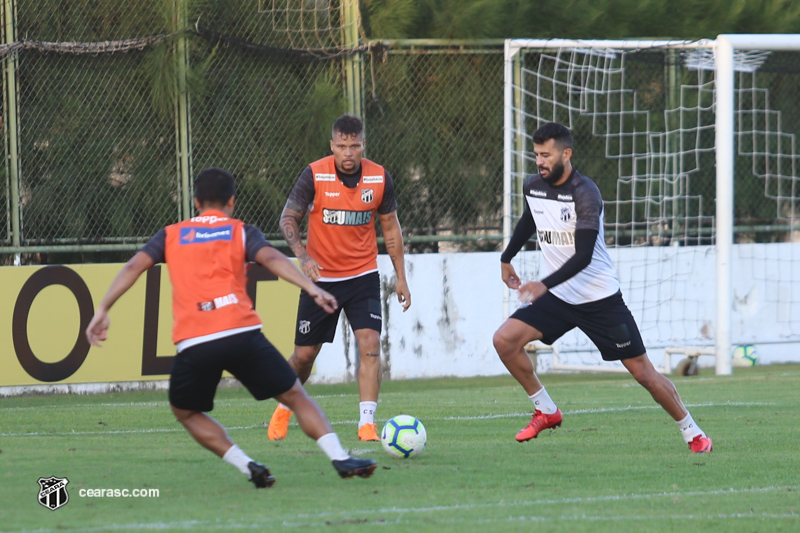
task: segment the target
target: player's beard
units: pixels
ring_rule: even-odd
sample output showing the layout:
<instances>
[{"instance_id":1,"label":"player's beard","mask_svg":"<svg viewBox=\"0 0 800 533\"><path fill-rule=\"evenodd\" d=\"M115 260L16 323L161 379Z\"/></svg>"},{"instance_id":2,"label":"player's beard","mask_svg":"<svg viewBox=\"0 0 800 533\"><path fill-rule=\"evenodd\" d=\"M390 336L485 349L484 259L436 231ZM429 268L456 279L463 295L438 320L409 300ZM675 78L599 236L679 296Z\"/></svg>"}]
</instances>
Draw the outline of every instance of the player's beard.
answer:
<instances>
[{"instance_id":1,"label":"player's beard","mask_svg":"<svg viewBox=\"0 0 800 533\"><path fill-rule=\"evenodd\" d=\"M553 185L559 181L562 177L565 169L563 162L564 161L560 161L551 168L547 177L541 176L544 181L548 184Z\"/></svg>"}]
</instances>

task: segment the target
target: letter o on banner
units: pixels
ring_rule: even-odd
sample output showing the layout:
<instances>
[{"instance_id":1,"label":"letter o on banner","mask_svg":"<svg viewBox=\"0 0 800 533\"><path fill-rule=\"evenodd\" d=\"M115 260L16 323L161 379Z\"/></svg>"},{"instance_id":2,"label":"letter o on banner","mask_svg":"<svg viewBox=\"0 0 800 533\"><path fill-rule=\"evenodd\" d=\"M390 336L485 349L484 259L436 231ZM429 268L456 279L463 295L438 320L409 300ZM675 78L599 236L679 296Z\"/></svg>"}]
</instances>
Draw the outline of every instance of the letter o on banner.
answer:
<instances>
[{"instance_id":1,"label":"letter o on banner","mask_svg":"<svg viewBox=\"0 0 800 533\"><path fill-rule=\"evenodd\" d=\"M82 278L72 269L59 265L54 265L40 268L25 282L18 295L13 314L12 331L14 347L19 363L30 376L42 382L55 382L68 378L78 370L85 360L90 347L83 333L93 316L94 308L92 298L88 288ZM71 351L63 360L53 363L44 362L37 358L31 348L27 333L28 318L34 300L42 290L51 285L62 285L71 291L77 300L80 316L80 325L76 341Z\"/></svg>"}]
</instances>

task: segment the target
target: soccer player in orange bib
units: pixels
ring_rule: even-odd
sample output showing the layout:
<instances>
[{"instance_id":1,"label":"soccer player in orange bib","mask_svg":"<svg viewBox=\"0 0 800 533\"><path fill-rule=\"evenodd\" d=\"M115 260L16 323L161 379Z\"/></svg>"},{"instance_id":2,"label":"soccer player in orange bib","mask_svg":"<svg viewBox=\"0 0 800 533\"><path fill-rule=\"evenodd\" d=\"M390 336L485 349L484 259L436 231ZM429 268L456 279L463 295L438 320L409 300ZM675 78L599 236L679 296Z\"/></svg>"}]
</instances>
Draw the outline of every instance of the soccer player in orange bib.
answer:
<instances>
[{"instance_id":1,"label":"soccer player in orange bib","mask_svg":"<svg viewBox=\"0 0 800 533\"><path fill-rule=\"evenodd\" d=\"M381 223L387 251L397 275L396 294L405 311L410 307L411 299L405 273L403 243L392 179L383 167L362 157L365 146L363 123L359 117L344 114L333 123L330 145L332 155L311 163L301 174L282 212L280 225L288 244L298 259L304 273L322 288L335 296L351 324L359 349L358 383L360 396L358 438L363 441L379 441L374 419L381 379L380 338L382 320L375 222L376 212ZM327 314L314 305L310 294L304 291L300 297L295 335L295 349L289 361L303 383L309 378L315 360L323 344L334 340L339 313ZM286 437L292 410L282 402L274 412L268 430L269 440L281 440ZM307 244L303 246L298 223L309 213Z\"/></svg>"},{"instance_id":2,"label":"soccer player in orange bib","mask_svg":"<svg viewBox=\"0 0 800 533\"><path fill-rule=\"evenodd\" d=\"M113 281L86 330L89 343L98 347L106 339L110 322L108 311L148 268L162 262L167 264L172 285L173 339L178 351L172 367L169 388L169 400L174 415L198 443L241 471L258 488L270 487L276 481L267 467L253 460L231 441L224 427L206 413L213 409L213 399L223 371L228 371L238 379L257 400L275 398L296 410L301 428L328 456L341 477L369 477L376 467L375 460L349 457L321 409L307 394L296 374L283 357L261 332L262 323L247 293L247 263L253 260L283 279L301 287L322 313L334 313L338 304L334 297L314 284L284 255L268 243L259 229L232 218L235 187L233 177L222 169L211 168L200 172L195 181L195 205L200 215L161 230L127 263Z\"/></svg>"}]
</instances>

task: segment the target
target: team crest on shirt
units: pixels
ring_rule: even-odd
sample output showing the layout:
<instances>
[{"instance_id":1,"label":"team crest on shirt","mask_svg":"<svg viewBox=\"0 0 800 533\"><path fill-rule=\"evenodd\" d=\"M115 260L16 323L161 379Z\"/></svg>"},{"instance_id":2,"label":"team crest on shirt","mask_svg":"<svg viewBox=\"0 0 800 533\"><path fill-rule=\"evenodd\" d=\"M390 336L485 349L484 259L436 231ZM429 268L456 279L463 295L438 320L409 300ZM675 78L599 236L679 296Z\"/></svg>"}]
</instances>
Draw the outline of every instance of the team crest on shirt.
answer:
<instances>
[{"instance_id":1,"label":"team crest on shirt","mask_svg":"<svg viewBox=\"0 0 800 533\"><path fill-rule=\"evenodd\" d=\"M567 206L565 206L561 208L561 210L560 217L563 222L567 222L571 220L573 217L573 213L571 208Z\"/></svg>"},{"instance_id":2,"label":"team crest on shirt","mask_svg":"<svg viewBox=\"0 0 800 533\"><path fill-rule=\"evenodd\" d=\"M361 200L365 203L370 203L373 201L374 197L374 193L373 189L362 189L361 192Z\"/></svg>"}]
</instances>

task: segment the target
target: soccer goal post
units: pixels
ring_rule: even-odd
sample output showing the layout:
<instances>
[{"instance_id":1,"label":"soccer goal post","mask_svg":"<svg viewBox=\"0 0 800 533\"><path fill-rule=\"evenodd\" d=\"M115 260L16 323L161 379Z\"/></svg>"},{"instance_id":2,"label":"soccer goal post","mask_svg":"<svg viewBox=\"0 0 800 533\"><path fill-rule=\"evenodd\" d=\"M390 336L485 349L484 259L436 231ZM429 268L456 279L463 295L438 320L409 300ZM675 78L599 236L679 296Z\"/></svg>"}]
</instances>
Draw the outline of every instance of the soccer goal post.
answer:
<instances>
[{"instance_id":1,"label":"soccer goal post","mask_svg":"<svg viewBox=\"0 0 800 533\"><path fill-rule=\"evenodd\" d=\"M735 344L757 345L774 360L781 360L780 353L800 348L800 172L797 167L799 124L797 109L800 62L800 35L722 35L713 40L687 41L508 40L505 44L504 87L504 235L506 244L523 207L522 182L537 171L531 136L540 125L554 120L571 128L575 141L573 165L597 183L605 201L605 241L618 269L624 297L636 319L652 359L667 372L671 371L670 354L714 355L716 374L731 374L731 351ZM613 369L619 365L605 363L582 332L573 331L559 340L553 368ZM538 279L541 257L533 244L514 260L522 279ZM507 315L518 302L509 290Z\"/></svg>"}]
</instances>

